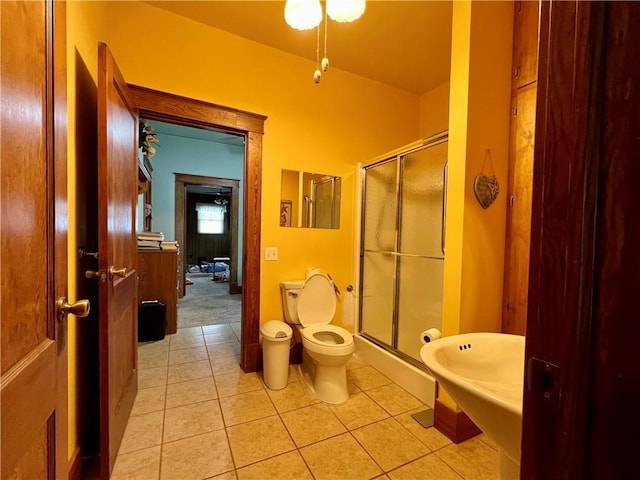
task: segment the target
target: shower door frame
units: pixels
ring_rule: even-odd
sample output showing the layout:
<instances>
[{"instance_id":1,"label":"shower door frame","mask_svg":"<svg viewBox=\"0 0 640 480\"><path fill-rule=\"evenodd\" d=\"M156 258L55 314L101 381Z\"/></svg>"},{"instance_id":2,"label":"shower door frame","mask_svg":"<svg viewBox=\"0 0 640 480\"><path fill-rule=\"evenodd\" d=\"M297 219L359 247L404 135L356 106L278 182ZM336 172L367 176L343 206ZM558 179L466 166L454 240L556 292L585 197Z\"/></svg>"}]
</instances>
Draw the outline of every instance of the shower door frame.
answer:
<instances>
[{"instance_id":1,"label":"shower door frame","mask_svg":"<svg viewBox=\"0 0 640 480\"><path fill-rule=\"evenodd\" d=\"M399 282L399 258L415 256L428 258L422 255L403 254L398 252L401 242L400 223L402 215L402 165L401 158L416 152L448 142L448 131L444 131L426 139L418 144L413 144L375 161L360 166L361 177L360 194L360 229L358 242L358 298L358 335L364 338L393 355L422 370L427 371L423 363L395 347L398 342L398 325L399 295L400 291ZM367 169L386 163L397 160L395 200L397 205L395 223L395 252L389 254L394 256L394 288L393 311L391 339L391 345L362 331L363 315L362 302L363 296L364 252L366 207L365 205ZM446 232L446 214L448 161L444 164L443 181L443 208L441 232L441 243L444 263L444 247Z\"/></svg>"}]
</instances>

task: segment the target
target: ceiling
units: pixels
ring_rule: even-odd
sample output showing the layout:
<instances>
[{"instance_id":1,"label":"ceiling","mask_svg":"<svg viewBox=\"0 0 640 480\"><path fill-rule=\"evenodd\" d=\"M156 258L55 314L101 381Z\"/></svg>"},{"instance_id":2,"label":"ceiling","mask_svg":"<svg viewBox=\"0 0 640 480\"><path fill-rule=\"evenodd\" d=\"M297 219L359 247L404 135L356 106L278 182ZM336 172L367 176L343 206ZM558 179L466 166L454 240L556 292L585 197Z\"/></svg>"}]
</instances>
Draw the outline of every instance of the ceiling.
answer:
<instances>
[{"instance_id":1,"label":"ceiling","mask_svg":"<svg viewBox=\"0 0 640 480\"><path fill-rule=\"evenodd\" d=\"M244 136L230 133L196 128L174 124L158 121L148 121L148 124L154 128L154 132L161 135L170 135L174 136L228 144L233 145L240 146L244 145Z\"/></svg>"},{"instance_id":2,"label":"ceiling","mask_svg":"<svg viewBox=\"0 0 640 480\"><path fill-rule=\"evenodd\" d=\"M451 49L452 1L418 1L368 0L364 15L355 22L342 24L329 20L327 50L331 66L416 94L422 94L449 80ZM162 9L271 47L315 61L317 34L315 30L299 31L288 26L284 19L284 1L169 1L149 0L148 2ZM312 70L308 79L312 81Z\"/></svg>"}]
</instances>

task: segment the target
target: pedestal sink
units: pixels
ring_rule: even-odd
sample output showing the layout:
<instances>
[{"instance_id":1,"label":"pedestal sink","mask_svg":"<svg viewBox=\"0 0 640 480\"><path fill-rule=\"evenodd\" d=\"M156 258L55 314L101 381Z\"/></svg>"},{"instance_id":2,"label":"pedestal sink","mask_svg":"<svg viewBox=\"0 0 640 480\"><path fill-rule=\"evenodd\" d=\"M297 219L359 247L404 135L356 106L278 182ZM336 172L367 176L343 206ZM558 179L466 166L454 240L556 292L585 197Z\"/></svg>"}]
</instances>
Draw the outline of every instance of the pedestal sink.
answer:
<instances>
[{"instance_id":1,"label":"pedestal sink","mask_svg":"<svg viewBox=\"0 0 640 480\"><path fill-rule=\"evenodd\" d=\"M519 479L521 447L523 381L524 377L524 354L525 340L523 336L493 333L469 333L445 337L424 345L420 351L420 357L426 366L440 384L467 415L477 424L480 429L498 445L500 452L500 475L503 480Z\"/></svg>"}]
</instances>

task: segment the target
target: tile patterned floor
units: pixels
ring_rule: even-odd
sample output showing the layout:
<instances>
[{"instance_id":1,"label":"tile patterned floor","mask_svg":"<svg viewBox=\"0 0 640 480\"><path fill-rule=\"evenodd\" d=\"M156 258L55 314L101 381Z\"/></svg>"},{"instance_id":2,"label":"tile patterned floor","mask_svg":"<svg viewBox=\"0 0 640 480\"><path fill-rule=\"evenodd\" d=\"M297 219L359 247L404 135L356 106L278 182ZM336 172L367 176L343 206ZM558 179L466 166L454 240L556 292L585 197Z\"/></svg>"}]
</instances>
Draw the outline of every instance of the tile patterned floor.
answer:
<instances>
[{"instance_id":1,"label":"tile patterned floor","mask_svg":"<svg viewBox=\"0 0 640 480\"><path fill-rule=\"evenodd\" d=\"M384 479L481 480L498 478L497 450L483 434L456 446L434 428L424 429L410 415L425 407L421 402L354 355L348 366L350 397L346 403L336 406L324 404L315 399L301 380L295 367L290 367L289 385L279 392L266 389L259 373L244 374L239 367L239 323L182 328L177 334L168 336L163 341L139 345L139 391L112 474L113 480L126 479L209 479L232 480L269 479Z\"/></svg>"}]
</instances>

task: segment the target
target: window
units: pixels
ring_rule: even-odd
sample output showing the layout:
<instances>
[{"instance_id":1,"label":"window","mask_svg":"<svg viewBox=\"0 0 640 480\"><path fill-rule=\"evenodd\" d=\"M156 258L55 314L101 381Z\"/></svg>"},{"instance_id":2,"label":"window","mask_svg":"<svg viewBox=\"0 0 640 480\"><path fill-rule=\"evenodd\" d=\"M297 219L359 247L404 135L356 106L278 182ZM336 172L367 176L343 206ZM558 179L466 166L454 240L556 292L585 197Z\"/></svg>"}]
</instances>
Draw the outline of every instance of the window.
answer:
<instances>
[{"instance_id":1,"label":"window","mask_svg":"<svg viewBox=\"0 0 640 480\"><path fill-rule=\"evenodd\" d=\"M224 223L226 210L226 206L212 204L198 203L196 204L197 218L197 234L224 234Z\"/></svg>"}]
</instances>

